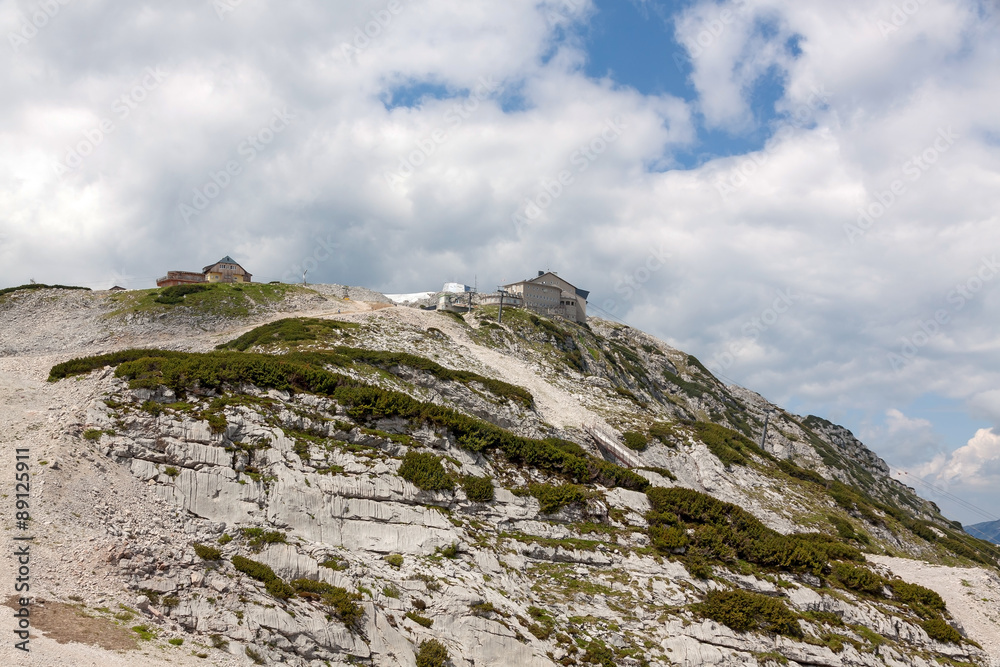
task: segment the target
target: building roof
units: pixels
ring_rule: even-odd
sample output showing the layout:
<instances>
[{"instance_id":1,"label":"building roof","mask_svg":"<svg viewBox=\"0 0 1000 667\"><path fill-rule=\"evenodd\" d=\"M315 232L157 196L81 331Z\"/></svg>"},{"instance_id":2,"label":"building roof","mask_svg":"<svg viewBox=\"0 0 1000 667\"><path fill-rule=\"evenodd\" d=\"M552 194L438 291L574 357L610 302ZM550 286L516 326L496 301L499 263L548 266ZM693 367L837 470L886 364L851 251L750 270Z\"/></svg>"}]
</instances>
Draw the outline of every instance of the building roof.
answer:
<instances>
[{"instance_id":1,"label":"building roof","mask_svg":"<svg viewBox=\"0 0 1000 667\"><path fill-rule=\"evenodd\" d=\"M579 289L553 272L545 272L539 271L539 275L505 286L507 287L518 284L525 283L538 283L539 280L550 275L572 288L572 292L574 293L585 301L588 299L590 292L586 290ZM549 283L540 283L544 285Z\"/></svg>"},{"instance_id":2,"label":"building roof","mask_svg":"<svg viewBox=\"0 0 1000 667\"><path fill-rule=\"evenodd\" d=\"M234 259L227 255L221 259L216 262L204 267L203 272L206 272L213 267L219 264L224 263L234 264L243 270L243 267L237 263Z\"/></svg>"}]
</instances>

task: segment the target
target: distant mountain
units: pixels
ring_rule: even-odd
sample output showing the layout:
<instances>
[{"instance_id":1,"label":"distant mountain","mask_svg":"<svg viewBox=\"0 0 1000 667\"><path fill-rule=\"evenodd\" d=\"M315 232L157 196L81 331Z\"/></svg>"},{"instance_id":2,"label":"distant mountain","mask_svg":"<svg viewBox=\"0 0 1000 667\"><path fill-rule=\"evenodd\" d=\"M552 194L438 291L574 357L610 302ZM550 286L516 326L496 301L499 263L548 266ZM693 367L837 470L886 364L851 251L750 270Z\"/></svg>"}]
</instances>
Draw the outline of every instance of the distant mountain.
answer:
<instances>
[{"instance_id":1,"label":"distant mountain","mask_svg":"<svg viewBox=\"0 0 1000 667\"><path fill-rule=\"evenodd\" d=\"M985 522L966 527L965 529L970 535L996 544L1000 544L1000 520L991 522Z\"/></svg>"}]
</instances>

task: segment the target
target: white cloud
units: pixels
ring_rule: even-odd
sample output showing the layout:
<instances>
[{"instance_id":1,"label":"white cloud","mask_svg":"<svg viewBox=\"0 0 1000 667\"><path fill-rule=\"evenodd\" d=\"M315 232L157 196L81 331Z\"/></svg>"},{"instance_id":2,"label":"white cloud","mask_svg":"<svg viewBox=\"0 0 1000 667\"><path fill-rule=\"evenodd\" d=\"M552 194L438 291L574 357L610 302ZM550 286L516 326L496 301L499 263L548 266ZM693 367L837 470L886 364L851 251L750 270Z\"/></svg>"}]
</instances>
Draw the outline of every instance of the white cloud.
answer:
<instances>
[{"instance_id":1,"label":"white cloud","mask_svg":"<svg viewBox=\"0 0 1000 667\"><path fill-rule=\"evenodd\" d=\"M555 24L584 26L595 10L590 2L447 3L413 0L362 50L343 49L385 4L384 0L288 9L244 2L220 22L208 2L187 0L151 9L101 2L71 3L21 51L0 53L0 83L6 94L0 119L0 284L39 281L107 286L111 275L133 275L135 286L148 285L167 269L197 267L232 252L261 279L279 279L311 262L310 280L351 282L403 293L434 287L447 277L488 285L550 267L593 293L592 302L708 361L737 343L741 351L724 374L775 399L821 414L854 409L874 418L925 393L938 393L997 415L1000 351L995 329L1000 279L985 283L958 309L948 296L1000 248L1000 52L996 8L967 0L926 3L898 29L883 36L872 16L892 9L855 0L838 3L751 2L694 61L694 100L647 94L582 73L586 53ZM697 150L698 123L735 132L755 127L752 90L768 67L783 79L786 93L777 105L790 116L767 127L775 134L761 151L676 170L675 150ZM104 117L147 67L162 67L169 75L73 172L58 178L50 167ZM928 461L942 447L927 425L889 416L890 427L871 436L888 452L916 451L909 463ZM231 159L241 161L242 173L190 224L183 224L177 208ZM517 232L510 217L565 168L575 177L536 221ZM238 147L284 104L297 118L249 163ZM398 189L389 189L384 176L439 128L448 135ZM446 97L388 111L383 102L397 86L423 82L445 87ZM844 231L897 180L906 188L852 245ZM579 172L572 157L618 115L625 131ZM696 36L726 4L701 2L676 17L677 33ZM888 360L942 309L948 317L897 373ZM802 297L750 341L745 327L767 312L777 291L790 289ZM906 162L933 146L942 127L958 136L915 180L906 175ZM468 102L482 76L500 82L456 127L448 118L453 105ZM13 2L0 8L0 25L16 25ZM654 272L645 270L653 250L671 255ZM331 260L316 260L320 242L338 244ZM718 185L742 181L723 199Z\"/></svg>"},{"instance_id":2,"label":"white cloud","mask_svg":"<svg viewBox=\"0 0 1000 667\"><path fill-rule=\"evenodd\" d=\"M1000 435L992 429L979 429L966 445L956 450L947 456L940 456L915 471L922 477L929 477L941 484L945 484L956 490L967 487L977 490L993 490L1000 482Z\"/></svg>"}]
</instances>

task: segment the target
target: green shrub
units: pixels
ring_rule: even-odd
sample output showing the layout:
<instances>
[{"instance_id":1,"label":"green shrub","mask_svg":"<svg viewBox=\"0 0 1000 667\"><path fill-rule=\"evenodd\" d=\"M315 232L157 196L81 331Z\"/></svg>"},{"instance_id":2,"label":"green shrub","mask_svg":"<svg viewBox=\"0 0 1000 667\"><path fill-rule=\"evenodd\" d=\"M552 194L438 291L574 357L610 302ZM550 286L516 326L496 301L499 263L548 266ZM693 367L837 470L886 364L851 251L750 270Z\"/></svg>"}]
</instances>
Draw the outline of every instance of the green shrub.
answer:
<instances>
[{"instance_id":1,"label":"green shrub","mask_svg":"<svg viewBox=\"0 0 1000 667\"><path fill-rule=\"evenodd\" d=\"M228 544L233 539L229 534L225 533L218 540L218 544L223 545Z\"/></svg>"},{"instance_id":2,"label":"green shrub","mask_svg":"<svg viewBox=\"0 0 1000 667\"><path fill-rule=\"evenodd\" d=\"M659 550L665 552L670 552L683 549L688 546L690 541L687 533L685 529L679 526L672 526L654 525L649 528L648 534L653 546Z\"/></svg>"},{"instance_id":3,"label":"green shrub","mask_svg":"<svg viewBox=\"0 0 1000 667\"><path fill-rule=\"evenodd\" d=\"M430 628L433 624L433 620L429 618L422 616L414 611L410 611L405 614L406 617L412 620L422 626L426 628Z\"/></svg>"},{"instance_id":4,"label":"green shrub","mask_svg":"<svg viewBox=\"0 0 1000 667\"><path fill-rule=\"evenodd\" d=\"M926 620L921 622L921 626L931 639L941 642L954 643L956 644L961 643L962 637L958 631L941 618L939 617Z\"/></svg>"},{"instance_id":5,"label":"green shrub","mask_svg":"<svg viewBox=\"0 0 1000 667\"><path fill-rule=\"evenodd\" d=\"M749 455L754 454L762 458L774 460L772 456L761 449L744 435L735 431L711 422L688 422L697 436L724 465L747 465Z\"/></svg>"},{"instance_id":6,"label":"green shrub","mask_svg":"<svg viewBox=\"0 0 1000 667\"><path fill-rule=\"evenodd\" d=\"M254 663L254 664L261 665L267 664L264 659L255 649L248 645L245 648L245 655L251 659Z\"/></svg>"},{"instance_id":7,"label":"green shrub","mask_svg":"<svg viewBox=\"0 0 1000 667\"><path fill-rule=\"evenodd\" d=\"M287 343L293 346L303 341L314 341L318 339L319 334L332 331L358 329L360 325L355 323L309 318L285 318L258 327L229 342L218 345L216 349L229 349L243 351L255 346L279 343Z\"/></svg>"},{"instance_id":8,"label":"green shrub","mask_svg":"<svg viewBox=\"0 0 1000 667\"><path fill-rule=\"evenodd\" d=\"M181 638L172 638L168 640L168 643L174 646L179 646L183 645L185 639Z\"/></svg>"},{"instance_id":9,"label":"green shrub","mask_svg":"<svg viewBox=\"0 0 1000 667\"><path fill-rule=\"evenodd\" d=\"M934 542L938 540L938 536L926 521L907 520L902 523L912 532L918 536L930 542Z\"/></svg>"},{"instance_id":10,"label":"green shrub","mask_svg":"<svg viewBox=\"0 0 1000 667\"><path fill-rule=\"evenodd\" d=\"M449 654L446 647L442 643L435 639L422 641L416 653L416 667L445 667L449 659Z\"/></svg>"},{"instance_id":11,"label":"green shrub","mask_svg":"<svg viewBox=\"0 0 1000 667\"><path fill-rule=\"evenodd\" d=\"M239 529L246 540L250 548L258 552L262 550L265 545L279 543L287 543L287 537L286 533L279 531L267 531L262 528L256 527L248 527Z\"/></svg>"},{"instance_id":12,"label":"green shrub","mask_svg":"<svg viewBox=\"0 0 1000 667\"><path fill-rule=\"evenodd\" d=\"M392 554L385 557L385 561L394 568L399 569L403 565L404 561L404 557L400 554Z\"/></svg>"},{"instance_id":13,"label":"green shrub","mask_svg":"<svg viewBox=\"0 0 1000 667\"><path fill-rule=\"evenodd\" d=\"M360 593L352 593L341 587L333 586L325 582L302 578L292 581L291 585L295 592L301 596L319 600L324 604L328 606L332 613L351 629L359 622L363 615L363 607L357 603L361 598Z\"/></svg>"},{"instance_id":14,"label":"green shrub","mask_svg":"<svg viewBox=\"0 0 1000 667\"><path fill-rule=\"evenodd\" d=\"M790 611L783 600L744 590L734 590L726 591L716 590L708 593L702 603L697 604L692 607L704 617L713 620L739 632L759 631L784 635L796 638L802 637L803 633L795 614Z\"/></svg>"},{"instance_id":15,"label":"green shrub","mask_svg":"<svg viewBox=\"0 0 1000 667\"><path fill-rule=\"evenodd\" d=\"M266 592L279 599L286 600L296 593L295 589L279 578L270 567L265 564L237 555L233 557L231 562L236 569L265 584Z\"/></svg>"},{"instance_id":16,"label":"green shrub","mask_svg":"<svg viewBox=\"0 0 1000 667\"><path fill-rule=\"evenodd\" d=\"M164 472L168 477L175 478L180 475L180 470L176 467L171 466L167 466L164 471Z\"/></svg>"},{"instance_id":17,"label":"green shrub","mask_svg":"<svg viewBox=\"0 0 1000 667\"><path fill-rule=\"evenodd\" d=\"M161 602L164 607L168 608L172 608L177 606L181 603L179 597L175 596L167 596L162 598Z\"/></svg>"},{"instance_id":18,"label":"green shrub","mask_svg":"<svg viewBox=\"0 0 1000 667\"><path fill-rule=\"evenodd\" d=\"M885 583L881 577L865 567L858 567L845 563L834 563L832 571L832 576L848 589L872 596L881 597Z\"/></svg>"},{"instance_id":19,"label":"green shrub","mask_svg":"<svg viewBox=\"0 0 1000 667\"><path fill-rule=\"evenodd\" d=\"M584 663L601 665L601 667L617 667L618 665L614 651L610 648L601 639L593 639L585 645L586 651L581 659Z\"/></svg>"},{"instance_id":20,"label":"green shrub","mask_svg":"<svg viewBox=\"0 0 1000 667\"><path fill-rule=\"evenodd\" d=\"M652 487L646 493L652 507L646 516L651 543L665 553L686 547L686 558L715 560L732 563L741 560L768 568L822 574L830 560L864 561L859 551L832 537L819 534L801 534L783 535L767 527L746 510L691 489ZM694 532L686 538L690 541L686 546L680 532Z\"/></svg>"},{"instance_id":21,"label":"green shrub","mask_svg":"<svg viewBox=\"0 0 1000 667\"><path fill-rule=\"evenodd\" d=\"M193 546L197 556L203 560L212 561L217 561L221 559L222 553L220 549L206 545L195 543Z\"/></svg>"},{"instance_id":22,"label":"green shrub","mask_svg":"<svg viewBox=\"0 0 1000 667\"><path fill-rule=\"evenodd\" d=\"M164 288L154 300L156 303L172 305L183 303L185 295L208 291L214 287L214 285L204 284L184 284Z\"/></svg>"},{"instance_id":23,"label":"green shrub","mask_svg":"<svg viewBox=\"0 0 1000 667\"><path fill-rule=\"evenodd\" d=\"M583 486L572 484L562 484L558 485L537 483L528 485L528 493L539 501L541 513L550 514L556 512L562 508L574 503L583 503L592 496L591 492Z\"/></svg>"},{"instance_id":24,"label":"green shrub","mask_svg":"<svg viewBox=\"0 0 1000 667\"><path fill-rule=\"evenodd\" d=\"M644 451L648 445L648 437L642 433L634 431L628 431L623 433L624 444L629 448L636 451Z\"/></svg>"},{"instance_id":25,"label":"green shrub","mask_svg":"<svg viewBox=\"0 0 1000 667\"><path fill-rule=\"evenodd\" d=\"M778 468L790 476L805 481L809 481L824 486L826 485L827 480L815 471L803 468L787 460L778 460Z\"/></svg>"},{"instance_id":26,"label":"green shrub","mask_svg":"<svg viewBox=\"0 0 1000 667\"><path fill-rule=\"evenodd\" d=\"M82 438L92 441L99 441L102 435L103 435L103 431L98 429L88 429L83 431Z\"/></svg>"},{"instance_id":27,"label":"green shrub","mask_svg":"<svg viewBox=\"0 0 1000 667\"><path fill-rule=\"evenodd\" d=\"M665 422L654 422L648 429L649 436L655 438L665 445L674 446L673 438L677 436L672 424Z\"/></svg>"},{"instance_id":28,"label":"green shrub","mask_svg":"<svg viewBox=\"0 0 1000 667\"><path fill-rule=\"evenodd\" d=\"M37 283L31 283L13 287L0 289L0 297L4 296L11 293L19 291L26 291L46 289L81 290L91 291L91 288L74 286L58 285L49 285Z\"/></svg>"},{"instance_id":29,"label":"green shrub","mask_svg":"<svg viewBox=\"0 0 1000 667\"><path fill-rule=\"evenodd\" d=\"M453 479L448 474L441 463L441 458L430 453L411 451L407 452L399 469L398 474L404 479L412 483L419 488L430 491L449 490L454 489L455 484Z\"/></svg>"},{"instance_id":30,"label":"green shrub","mask_svg":"<svg viewBox=\"0 0 1000 667\"><path fill-rule=\"evenodd\" d=\"M464 490L469 500L473 502L488 502L493 500L495 492L491 477L479 477L471 475L467 475L462 478L461 483Z\"/></svg>"},{"instance_id":31,"label":"green shrub","mask_svg":"<svg viewBox=\"0 0 1000 667\"><path fill-rule=\"evenodd\" d=\"M857 539L858 535L850 522L842 518L835 515L829 515L828 518L833 525L840 537L847 540Z\"/></svg>"},{"instance_id":32,"label":"green shrub","mask_svg":"<svg viewBox=\"0 0 1000 667\"><path fill-rule=\"evenodd\" d=\"M138 625L132 627L132 630L138 634L141 640L145 641L149 641L156 638L156 631L147 625Z\"/></svg>"},{"instance_id":33,"label":"green shrub","mask_svg":"<svg viewBox=\"0 0 1000 667\"><path fill-rule=\"evenodd\" d=\"M916 584L912 584L899 580L893 580L888 583L895 598L908 606L919 615L925 618L932 618L946 611L946 604L939 594L932 590Z\"/></svg>"},{"instance_id":34,"label":"green shrub","mask_svg":"<svg viewBox=\"0 0 1000 667\"><path fill-rule=\"evenodd\" d=\"M348 565L347 562L337 557L332 557L320 563L320 566L337 571L341 571L347 569Z\"/></svg>"},{"instance_id":35,"label":"green shrub","mask_svg":"<svg viewBox=\"0 0 1000 667\"><path fill-rule=\"evenodd\" d=\"M349 416L355 419L401 418L410 420L415 427L421 424L450 431L464 448L478 452L498 450L513 464L527 466L580 483L592 483L643 491L650 483L639 474L585 453L578 446L567 447L566 442L556 439L538 440L517 436L495 425L443 406L418 401L403 393L383 389L326 369L331 362L331 355L318 353L307 354L295 353L278 356L236 352L190 353L155 350L127 350L119 352L77 359L53 366L48 380L53 381L112 365L117 367L115 376L129 379L131 388L167 386L180 393L196 385L206 389L224 390L225 386L248 384L285 391L306 391L329 397L348 408Z\"/></svg>"}]
</instances>

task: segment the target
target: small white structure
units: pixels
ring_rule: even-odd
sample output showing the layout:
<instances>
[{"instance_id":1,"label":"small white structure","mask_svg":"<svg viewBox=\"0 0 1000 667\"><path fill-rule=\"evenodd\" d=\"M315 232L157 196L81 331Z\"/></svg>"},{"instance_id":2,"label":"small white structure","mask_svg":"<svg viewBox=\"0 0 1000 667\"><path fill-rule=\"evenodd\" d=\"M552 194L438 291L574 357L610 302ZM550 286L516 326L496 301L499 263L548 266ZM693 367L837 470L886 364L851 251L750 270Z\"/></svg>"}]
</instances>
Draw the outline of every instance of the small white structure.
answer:
<instances>
[{"instance_id":1,"label":"small white structure","mask_svg":"<svg viewBox=\"0 0 1000 667\"><path fill-rule=\"evenodd\" d=\"M467 293L472 291L472 287L459 283L448 282L443 285L442 292L449 293Z\"/></svg>"}]
</instances>

